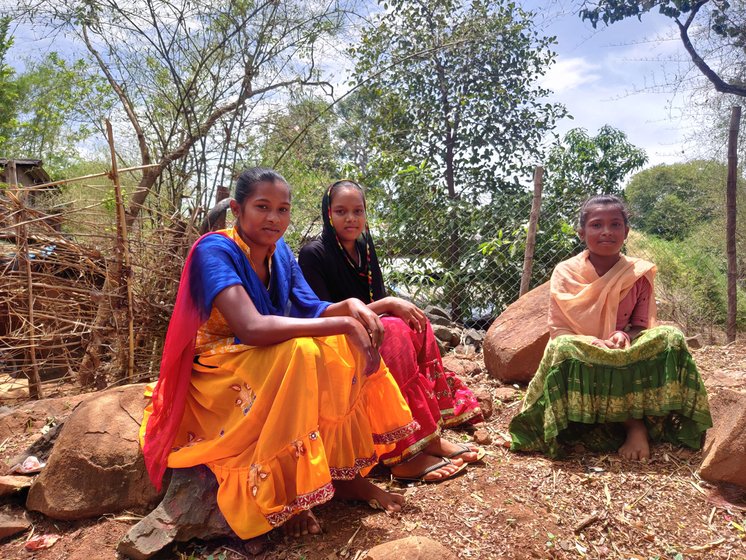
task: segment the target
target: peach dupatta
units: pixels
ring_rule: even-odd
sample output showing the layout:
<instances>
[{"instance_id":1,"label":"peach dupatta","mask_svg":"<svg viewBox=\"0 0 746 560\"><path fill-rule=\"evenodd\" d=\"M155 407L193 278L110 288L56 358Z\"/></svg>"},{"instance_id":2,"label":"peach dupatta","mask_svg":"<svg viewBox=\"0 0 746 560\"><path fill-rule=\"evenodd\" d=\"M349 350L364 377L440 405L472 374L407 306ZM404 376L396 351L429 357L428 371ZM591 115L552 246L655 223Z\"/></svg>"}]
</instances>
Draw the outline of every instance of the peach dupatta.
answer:
<instances>
[{"instance_id":1,"label":"peach dupatta","mask_svg":"<svg viewBox=\"0 0 746 560\"><path fill-rule=\"evenodd\" d=\"M552 340L561 335L587 335L606 340L616 329L616 321L619 304L638 279L645 275L652 286L657 268L654 264L642 259L622 255L618 262L603 276L599 277L589 259L589 250L585 251L558 264L553 272L550 282L549 328ZM655 325L656 310L655 299L651 297L649 309L651 327Z\"/></svg>"}]
</instances>

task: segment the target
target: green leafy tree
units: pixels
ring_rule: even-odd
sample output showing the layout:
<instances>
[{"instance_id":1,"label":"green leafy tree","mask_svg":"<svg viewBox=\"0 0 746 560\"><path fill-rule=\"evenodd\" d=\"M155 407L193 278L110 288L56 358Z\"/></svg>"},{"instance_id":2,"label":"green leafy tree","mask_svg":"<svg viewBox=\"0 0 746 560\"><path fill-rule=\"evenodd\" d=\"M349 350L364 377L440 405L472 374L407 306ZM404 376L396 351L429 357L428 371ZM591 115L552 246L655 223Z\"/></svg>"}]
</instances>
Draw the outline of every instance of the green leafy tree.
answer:
<instances>
[{"instance_id":1,"label":"green leafy tree","mask_svg":"<svg viewBox=\"0 0 746 560\"><path fill-rule=\"evenodd\" d=\"M742 3L716 0L696 0L692 1L678 0L647 1L625 0L602 0L591 3L584 2L580 14L581 18L590 21L595 28L600 21L608 25L632 17L640 19L648 12L655 10L672 19L678 30L681 41L693 64L712 84L717 91L742 97L746 96L746 85L744 71L746 64L746 12Z\"/></svg>"},{"instance_id":2,"label":"green leafy tree","mask_svg":"<svg viewBox=\"0 0 746 560\"><path fill-rule=\"evenodd\" d=\"M550 214L558 216L571 223L582 201L594 194L621 194L623 180L646 163L647 159L646 153L629 142L624 132L609 125L603 125L595 136L591 136L584 128L576 128L569 131L551 147L546 163L546 176L545 201Z\"/></svg>"},{"instance_id":3,"label":"green leafy tree","mask_svg":"<svg viewBox=\"0 0 746 560\"><path fill-rule=\"evenodd\" d=\"M129 203L126 220L130 226L140 214L151 192L157 194L151 218L155 221L197 205L211 205L211 188L230 183L236 163L254 126L259 125L265 109L255 110L265 100L290 88L322 84L316 62L318 44L334 34L342 24L344 11L337 1L319 4L293 0L275 1L134 0L126 3L109 0L76 0L64 3L21 0L18 11L34 24L62 30L78 40L118 99L119 143L124 145L122 130L126 125L133 150L122 149L126 165L147 165Z\"/></svg>"},{"instance_id":4,"label":"green leafy tree","mask_svg":"<svg viewBox=\"0 0 746 560\"><path fill-rule=\"evenodd\" d=\"M39 158L44 160L46 170L55 177L66 167L80 158L78 149L81 143L90 138L95 131L87 115L91 105L103 109L111 106L113 99L105 83L99 76L90 74L88 66L82 59L71 63L66 61L56 52L52 52L40 61L28 61L25 70L17 75L14 83L17 99L14 127L0 148L10 156L18 158Z\"/></svg>"},{"instance_id":5,"label":"green leafy tree","mask_svg":"<svg viewBox=\"0 0 746 560\"><path fill-rule=\"evenodd\" d=\"M284 108L270 115L262 128L264 132L262 138L257 138L259 145L259 160L262 164L276 169L291 183L293 208L291 225L285 239L297 249L307 238L320 232L320 206L324 188L333 180L339 178L340 163L339 152L333 137L333 131L336 127L337 117L323 98L301 94L292 97Z\"/></svg>"},{"instance_id":6,"label":"green leafy tree","mask_svg":"<svg viewBox=\"0 0 746 560\"><path fill-rule=\"evenodd\" d=\"M456 316L464 316L474 310L477 300L500 300L499 289L486 294L485 273L500 264L479 251L479 240L494 235L496 230L513 231L520 218L515 211L516 200L525 203L525 192L518 182L531 174L531 162L539 158L541 138L554 128L556 120L565 115L564 107L546 102L547 91L538 85L539 79L553 61L552 39L540 35L533 27L532 15L510 2L476 0L464 3L451 0L423 1L388 1L373 25L363 32L360 44L351 50L356 61L355 78L369 107L361 112L375 113L374 126L368 129L373 156L387 175L374 182L381 190L377 211L387 219L381 236L386 246L381 253L407 260L423 277L436 278L447 287L444 298Z\"/></svg>"},{"instance_id":7,"label":"green leafy tree","mask_svg":"<svg viewBox=\"0 0 746 560\"><path fill-rule=\"evenodd\" d=\"M668 240L683 240L691 234L695 228L709 222L718 215L722 213L723 195L728 170L723 164L711 161L695 161L686 163L656 166L637 173L631 180L625 191L633 217L633 226Z\"/></svg>"},{"instance_id":8,"label":"green leafy tree","mask_svg":"<svg viewBox=\"0 0 746 560\"><path fill-rule=\"evenodd\" d=\"M631 144L621 130L605 125L592 137L585 129L576 128L569 131L552 145L546 160L542 206L536 241L532 273L532 286L547 281L557 263L575 253L582 247L576 232L578 209L584 200L595 194L622 194L623 181L629 174L643 166L647 159L644 151Z\"/></svg>"},{"instance_id":9,"label":"green leafy tree","mask_svg":"<svg viewBox=\"0 0 746 560\"><path fill-rule=\"evenodd\" d=\"M14 79L15 72L12 67L7 64L7 60L8 52L13 44L13 39L9 32L9 27L11 20L8 16L0 19L0 153L4 152L4 146L15 125L15 119L17 111L17 86Z\"/></svg>"}]
</instances>

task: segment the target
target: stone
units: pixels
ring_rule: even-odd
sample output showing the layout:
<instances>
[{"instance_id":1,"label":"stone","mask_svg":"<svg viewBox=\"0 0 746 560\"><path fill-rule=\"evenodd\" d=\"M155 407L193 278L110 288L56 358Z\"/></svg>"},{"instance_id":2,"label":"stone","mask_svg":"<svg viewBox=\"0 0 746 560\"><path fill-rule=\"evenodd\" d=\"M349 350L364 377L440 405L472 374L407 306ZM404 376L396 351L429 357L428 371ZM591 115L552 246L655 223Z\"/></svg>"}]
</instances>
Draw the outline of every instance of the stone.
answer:
<instances>
[{"instance_id":1,"label":"stone","mask_svg":"<svg viewBox=\"0 0 746 560\"><path fill-rule=\"evenodd\" d=\"M449 342L445 342L437 338L436 337L436 341L439 351L439 352L442 356L445 355L450 352L451 348Z\"/></svg>"},{"instance_id":2,"label":"stone","mask_svg":"<svg viewBox=\"0 0 746 560\"><path fill-rule=\"evenodd\" d=\"M25 476L5 475L0 477L0 496L7 496L29 488L33 482L33 477Z\"/></svg>"},{"instance_id":3,"label":"stone","mask_svg":"<svg viewBox=\"0 0 746 560\"><path fill-rule=\"evenodd\" d=\"M450 323L451 319L451 316L449 312L443 308L438 306L432 305L427 305L423 311L429 317L439 317L447 319Z\"/></svg>"},{"instance_id":4,"label":"stone","mask_svg":"<svg viewBox=\"0 0 746 560\"><path fill-rule=\"evenodd\" d=\"M452 328L451 331L450 347L454 347L458 346L461 342L462 338L462 334L460 329L456 328Z\"/></svg>"},{"instance_id":5,"label":"stone","mask_svg":"<svg viewBox=\"0 0 746 560\"><path fill-rule=\"evenodd\" d=\"M714 388L746 389L746 371L740 370L718 369L715 371L709 371L704 379L706 387L710 392Z\"/></svg>"},{"instance_id":6,"label":"stone","mask_svg":"<svg viewBox=\"0 0 746 560\"><path fill-rule=\"evenodd\" d=\"M480 408L482 412L483 418L486 420L492 416L493 412L493 401L492 396L487 389L481 388L483 389L478 389L473 392L474 396L478 402Z\"/></svg>"},{"instance_id":7,"label":"stone","mask_svg":"<svg viewBox=\"0 0 746 560\"><path fill-rule=\"evenodd\" d=\"M237 538L225 520L217 505L216 497L218 485L214 475L207 467L201 465L187 469L174 469L167 491L161 503L148 515L131 528L118 545L117 550L121 555L136 560L148 559L173 542L184 542L194 539L208 540L226 537Z\"/></svg>"},{"instance_id":8,"label":"stone","mask_svg":"<svg viewBox=\"0 0 746 560\"><path fill-rule=\"evenodd\" d=\"M435 559L444 560L456 560L456 555L446 547L430 538L426 537L413 536L395 540L378 545L370 549L362 559L367 560L431 560Z\"/></svg>"},{"instance_id":9,"label":"stone","mask_svg":"<svg viewBox=\"0 0 746 560\"><path fill-rule=\"evenodd\" d=\"M510 402L514 401L520 397L520 392L512 387L499 387L494 390L494 397L502 402Z\"/></svg>"},{"instance_id":10,"label":"stone","mask_svg":"<svg viewBox=\"0 0 746 560\"><path fill-rule=\"evenodd\" d=\"M157 503L161 496L150 483L140 449L138 433L146 401L143 395L145 384L136 384L107 390L96 394L80 404L66 420L46 465L30 488L26 503L27 509L40 512L54 519L75 520L128 510L149 509Z\"/></svg>"},{"instance_id":11,"label":"stone","mask_svg":"<svg viewBox=\"0 0 746 560\"><path fill-rule=\"evenodd\" d=\"M699 473L703 479L714 482L734 484L741 487L746 488L746 422L746 393L727 389L723 389L710 397L710 407L714 426L707 431L703 453L703 459Z\"/></svg>"},{"instance_id":12,"label":"stone","mask_svg":"<svg viewBox=\"0 0 746 560\"><path fill-rule=\"evenodd\" d=\"M433 327L435 325L450 327L452 323L450 319L437 315L428 316L428 319Z\"/></svg>"},{"instance_id":13,"label":"stone","mask_svg":"<svg viewBox=\"0 0 746 560\"><path fill-rule=\"evenodd\" d=\"M458 357L453 355L447 355L442 358L442 362L444 370L453 372L460 378L466 378L473 377L481 373L482 369L480 365L477 361Z\"/></svg>"},{"instance_id":14,"label":"stone","mask_svg":"<svg viewBox=\"0 0 746 560\"><path fill-rule=\"evenodd\" d=\"M485 332L470 328L464 330L463 337L466 344L476 345L480 345L483 341L485 336Z\"/></svg>"},{"instance_id":15,"label":"stone","mask_svg":"<svg viewBox=\"0 0 746 560\"><path fill-rule=\"evenodd\" d=\"M506 383L528 383L534 376L549 338L547 319L549 300L549 284L546 283L525 294L505 310L489 328L483 346L484 361L489 375Z\"/></svg>"},{"instance_id":16,"label":"stone","mask_svg":"<svg viewBox=\"0 0 746 560\"><path fill-rule=\"evenodd\" d=\"M461 344L454 348L454 353L459 357L469 359L474 359L477 355L477 348L473 345L463 345Z\"/></svg>"},{"instance_id":17,"label":"stone","mask_svg":"<svg viewBox=\"0 0 746 560\"><path fill-rule=\"evenodd\" d=\"M90 398L92 394L82 394L68 397L45 398L40 400L29 401L15 408L0 411L0 440L16 436L21 433L38 432L40 436L44 435L40 432L52 417L58 424L70 415L79 403Z\"/></svg>"},{"instance_id":18,"label":"stone","mask_svg":"<svg viewBox=\"0 0 746 560\"><path fill-rule=\"evenodd\" d=\"M22 463L28 456L34 456L38 458L40 462L46 462L51 454L54 445L64 423L63 419L50 428L38 438L23 452L17 455L8 462L12 465Z\"/></svg>"},{"instance_id":19,"label":"stone","mask_svg":"<svg viewBox=\"0 0 746 560\"><path fill-rule=\"evenodd\" d=\"M697 335L686 338L686 344L689 349L699 349L703 347L704 343L702 335L698 334Z\"/></svg>"},{"instance_id":20,"label":"stone","mask_svg":"<svg viewBox=\"0 0 746 560\"><path fill-rule=\"evenodd\" d=\"M446 342L450 345L453 335L453 331L450 327L441 325L433 325L433 333L437 339Z\"/></svg>"},{"instance_id":21,"label":"stone","mask_svg":"<svg viewBox=\"0 0 746 560\"><path fill-rule=\"evenodd\" d=\"M29 529L33 524L21 514L17 515L9 514L5 512L0 512L0 539L1 539L21 533Z\"/></svg>"},{"instance_id":22,"label":"stone","mask_svg":"<svg viewBox=\"0 0 746 560\"><path fill-rule=\"evenodd\" d=\"M473 433L473 438L474 442L480 445L488 445L492 443L492 438L490 434L486 428L479 428Z\"/></svg>"}]
</instances>

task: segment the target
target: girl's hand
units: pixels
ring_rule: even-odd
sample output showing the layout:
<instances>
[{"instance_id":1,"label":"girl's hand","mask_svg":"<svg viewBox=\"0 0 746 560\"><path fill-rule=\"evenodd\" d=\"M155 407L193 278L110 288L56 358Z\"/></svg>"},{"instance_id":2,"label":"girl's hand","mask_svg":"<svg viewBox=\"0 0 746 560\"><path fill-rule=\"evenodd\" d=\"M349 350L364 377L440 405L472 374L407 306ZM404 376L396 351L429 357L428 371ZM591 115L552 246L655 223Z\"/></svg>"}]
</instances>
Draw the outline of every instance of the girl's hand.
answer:
<instances>
[{"instance_id":1,"label":"girl's hand","mask_svg":"<svg viewBox=\"0 0 746 560\"><path fill-rule=\"evenodd\" d=\"M427 319L423 311L419 309L416 305L403 299L394 297L387 298L386 312L403 320L413 330L418 333L426 330L427 324Z\"/></svg>"},{"instance_id":2,"label":"girl's hand","mask_svg":"<svg viewBox=\"0 0 746 560\"><path fill-rule=\"evenodd\" d=\"M372 342L372 338L361 322L354 320L350 321L351 329L348 334L348 338L352 345L356 347L361 352L365 361L363 373L368 376L379 370L381 358L377 348Z\"/></svg>"},{"instance_id":3,"label":"girl's hand","mask_svg":"<svg viewBox=\"0 0 746 560\"><path fill-rule=\"evenodd\" d=\"M350 298L344 302L347 303L349 316L356 320L361 324L375 349L380 348L384 337L384 327L377 314L367 307L362 301L355 298Z\"/></svg>"},{"instance_id":4,"label":"girl's hand","mask_svg":"<svg viewBox=\"0 0 746 560\"><path fill-rule=\"evenodd\" d=\"M590 343L593 345L601 348L614 349L625 349L629 347L630 343L630 337L624 331L615 331L607 340L595 339Z\"/></svg>"}]
</instances>

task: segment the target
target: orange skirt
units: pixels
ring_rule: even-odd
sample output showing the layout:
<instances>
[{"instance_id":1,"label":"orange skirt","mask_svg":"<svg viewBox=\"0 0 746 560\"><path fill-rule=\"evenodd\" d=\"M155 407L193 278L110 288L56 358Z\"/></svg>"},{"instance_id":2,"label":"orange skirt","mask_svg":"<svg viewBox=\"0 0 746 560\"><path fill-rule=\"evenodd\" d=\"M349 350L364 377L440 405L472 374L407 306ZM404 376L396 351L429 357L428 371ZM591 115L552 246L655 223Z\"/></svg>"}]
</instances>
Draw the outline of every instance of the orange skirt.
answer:
<instances>
[{"instance_id":1,"label":"orange skirt","mask_svg":"<svg viewBox=\"0 0 746 560\"><path fill-rule=\"evenodd\" d=\"M360 354L352 349L343 335L317 338L298 338L267 347L241 347L241 351L200 356L194 367L181 428L167 463L170 468L185 468L204 463L213 471L219 484L217 502L228 523L239 537L246 539L262 534L283 523L293 515L327 501L333 496L332 479L351 479L370 470L381 455L393 449L395 442L411 434L417 427L395 381L383 363L377 372L367 377L359 373L362 369ZM148 406L141 430L141 439L151 411Z\"/></svg>"}]
</instances>

